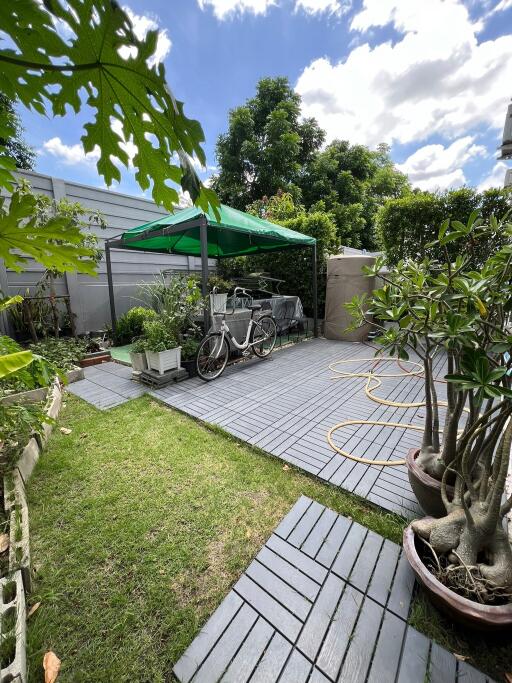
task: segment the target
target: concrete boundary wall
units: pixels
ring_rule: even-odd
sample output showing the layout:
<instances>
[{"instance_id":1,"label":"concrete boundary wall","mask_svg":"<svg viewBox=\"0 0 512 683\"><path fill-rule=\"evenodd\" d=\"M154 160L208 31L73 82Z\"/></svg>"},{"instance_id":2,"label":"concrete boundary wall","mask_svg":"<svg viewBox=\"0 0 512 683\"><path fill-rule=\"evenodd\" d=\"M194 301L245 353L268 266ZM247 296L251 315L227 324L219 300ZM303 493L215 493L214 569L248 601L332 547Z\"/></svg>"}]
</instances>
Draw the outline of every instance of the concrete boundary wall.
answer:
<instances>
[{"instance_id":1,"label":"concrete boundary wall","mask_svg":"<svg viewBox=\"0 0 512 683\"><path fill-rule=\"evenodd\" d=\"M107 224L107 229L92 228L102 247L105 239L118 235L126 230L156 219L168 213L164 208L145 198L127 195L96 187L81 184L30 171L20 171L17 175L29 182L34 191L57 199L66 198L72 202L78 202L87 208L101 211ZM128 251L112 250L112 260L117 313L120 315L137 303L137 291L139 283L151 281L161 270L170 269L181 271L201 271L200 258L176 255L141 253ZM110 322L106 268L104 257L99 265L97 278L79 274L66 274L56 282L55 293L60 296L69 294L72 309L75 314L78 333L101 330ZM31 260L23 273L17 273L5 268L4 262L0 258L0 289L4 295L26 294L27 289L33 292L43 273L43 267ZM1 332L6 333L10 332L8 318L4 315L0 320ZM210 260L210 269L215 268L215 260Z\"/></svg>"}]
</instances>

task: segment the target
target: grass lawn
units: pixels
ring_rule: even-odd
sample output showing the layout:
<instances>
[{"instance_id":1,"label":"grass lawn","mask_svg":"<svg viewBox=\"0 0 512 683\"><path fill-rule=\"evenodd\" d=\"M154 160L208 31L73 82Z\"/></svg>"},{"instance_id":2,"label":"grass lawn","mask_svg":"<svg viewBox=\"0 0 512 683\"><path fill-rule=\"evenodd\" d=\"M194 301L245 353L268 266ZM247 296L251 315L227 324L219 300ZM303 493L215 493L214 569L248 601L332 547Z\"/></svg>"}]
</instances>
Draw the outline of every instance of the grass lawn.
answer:
<instances>
[{"instance_id":1,"label":"grass lawn","mask_svg":"<svg viewBox=\"0 0 512 683\"><path fill-rule=\"evenodd\" d=\"M32 555L36 572L35 591L29 601L42 604L28 622L29 681L42 681L41 664L44 652L52 648L63 661L59 683L102 682L156 683L170 680L173 665L290 507L302 493L354 519L395 542L400 542L404 520L378 511L355 498L314 480L292 468L284 470L282 462L243 445L219 431L213 431L145 396L103 413L69 394L59 422L73 431L67 436L56 429L31 481L29 491ZM509 647L466 641L450 631L434 610L418 601L414 615L418 628L433 631L456 653L472 655L472 660L494 673L511 669Z\"/></svg>"}]
</instances>

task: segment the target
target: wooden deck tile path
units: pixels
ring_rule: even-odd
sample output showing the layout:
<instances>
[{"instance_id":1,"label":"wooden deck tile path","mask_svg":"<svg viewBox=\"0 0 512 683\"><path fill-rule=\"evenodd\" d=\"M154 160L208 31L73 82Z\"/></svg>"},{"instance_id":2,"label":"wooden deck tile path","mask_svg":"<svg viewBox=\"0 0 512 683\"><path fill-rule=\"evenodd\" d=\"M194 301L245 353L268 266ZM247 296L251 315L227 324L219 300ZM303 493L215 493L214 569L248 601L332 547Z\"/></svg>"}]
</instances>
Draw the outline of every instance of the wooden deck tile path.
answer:
<instances>
[{"instance_id":1,"label":"wooden deck tile path","mask_svg":"<svg viewBox=\"0 0 512 683\"><path fill-rule=\"evenodd\" d=\"M303 496L297 502L174 667L174 673L181 683L249 682L328 683L343 681L350 683L457 683L485 683L488 678L417 631L407 624L414 583L414 578L399 546L386 540L356 523Z\"/></svg>"},{"instance_id":2,"label":"wooden deck tile path","mask_svg":"<svg viewBox=\"0 0 512 683\"><path fill-rule=\"evenodd\" d=\"M373 357L373 350L366 345L316 339L304 342L274 353L272 359L251 361L229 367L222 377L210 383L195 378L149 393L166 404L207 422L218 425L231 434L276 456L336 486L361 496L385 509L410 518L421 513L410 487L405 467L377 467L355 462L336 454L326 442L326 431L338 422L351 419L422 423L423 408L403 409L382 405L369 400L364 393L364 378L334 379L328 364L341 359L357 359L343 368L352 371L368 371L370 364L359 359ZM359 456L390 460L403 458L410 447L420 443L420 433L396 428L365 425L345 427L335 435L335 443ZM147 389L130 380L130 369L112 362L86 369L86 379L70 385L69 390L101 409L106 409L143 394ZM424 383L415 377L387 378L377 392L378 396L400 402L422 401ZM387 372L396 367L388 365Z\"/></svg>"}]
</instances>

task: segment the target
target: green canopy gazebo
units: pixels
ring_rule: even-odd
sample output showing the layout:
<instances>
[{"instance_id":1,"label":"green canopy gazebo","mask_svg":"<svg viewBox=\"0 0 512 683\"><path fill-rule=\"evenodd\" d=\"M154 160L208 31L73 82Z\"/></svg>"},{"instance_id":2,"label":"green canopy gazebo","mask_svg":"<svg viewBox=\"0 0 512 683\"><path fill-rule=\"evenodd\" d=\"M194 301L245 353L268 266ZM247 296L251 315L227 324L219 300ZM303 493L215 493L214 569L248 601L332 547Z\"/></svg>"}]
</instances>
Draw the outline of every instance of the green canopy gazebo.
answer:
<instances>
[{"instance_id":1,"label":"green canopy gazebo","mask_svg":"<svg viewBox=\"0 0 512 683\"><path fill-rule=\"evenodd\" d=\"M208 293L208 258L216 259L277 251L290 250L307 247L311 248L314 335L318 337L317 310L317 284L316 239L307 235L280 226L246 213L221 204L217 216L211 208L207 213L197 207L189 208L126 231L120 236L108 239L105 244L110 309L113 330L116 326L116 313L110 249L117 249L196 256L201 258L202 292L205 297ZM207 322L207 314L205 310L205 325Z\"/></svg>"}]
</instances>

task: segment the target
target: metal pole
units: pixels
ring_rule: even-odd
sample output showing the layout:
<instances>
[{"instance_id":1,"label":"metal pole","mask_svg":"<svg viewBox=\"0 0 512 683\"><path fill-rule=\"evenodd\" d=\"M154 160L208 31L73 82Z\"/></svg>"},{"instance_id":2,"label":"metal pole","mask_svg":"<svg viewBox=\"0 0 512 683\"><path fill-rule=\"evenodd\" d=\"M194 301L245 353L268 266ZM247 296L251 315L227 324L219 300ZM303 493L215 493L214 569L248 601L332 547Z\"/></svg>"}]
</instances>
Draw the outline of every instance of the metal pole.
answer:
<instances>
[{"instance_id":1,"label":"metal pole","mask_svg":"<svg viewBox=\"0 0 512 683\"><path fill-rule=\"evenodd\" d=\"M115 307L114 290L113 283L112 270L110 250L110 246L107 240L105 244L105 249L107 272L108 289L109 293L109 299L111 318L112 328L114 334L116 330L117 321Z\"/></svg>"},{"instance_id":2,"label":"metal pole","mask_svg":"<svg viewBox=\"0 0 512 683\"><path fill-rule=\"evenodd\" d=\"M208 247L207 230L208 224L205 216L202 216L200 223L200 245L201 267L201 276L202 294L205 299L204 310L204 333L207 334L210 326L209 313L209 306L206 298L208 295L208 277L209 273L208 268Z\"/></svg>"},{"instance_id":3,"label":"metal pole","mask_svg":"<svg viewBox=\"0 0 512 683\"><path fill-rule=\"evenodd\" d=\"M313 307L313 325L314 337L317 338L318 336L318 307L317 284L317 254L316 241L312 248L312 277Z\"/></svg>"}]
</instances>

